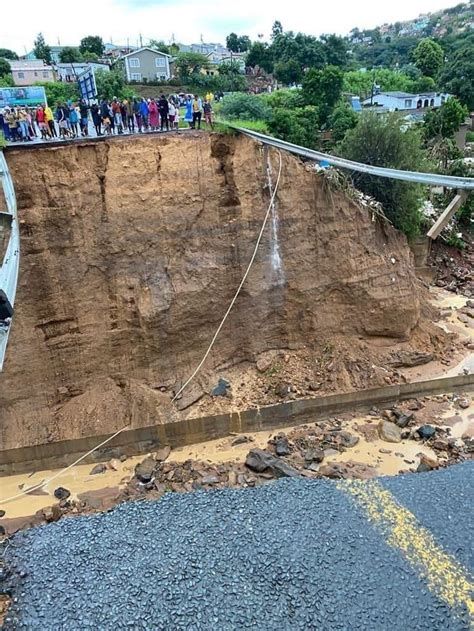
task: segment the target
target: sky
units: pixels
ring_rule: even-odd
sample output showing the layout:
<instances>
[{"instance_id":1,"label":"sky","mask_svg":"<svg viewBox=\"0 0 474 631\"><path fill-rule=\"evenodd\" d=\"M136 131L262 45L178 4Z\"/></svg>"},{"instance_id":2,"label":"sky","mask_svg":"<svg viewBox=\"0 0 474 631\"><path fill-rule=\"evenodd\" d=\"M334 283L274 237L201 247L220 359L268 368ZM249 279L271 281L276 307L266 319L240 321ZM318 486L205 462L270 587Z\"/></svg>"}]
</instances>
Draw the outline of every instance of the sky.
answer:
<instances>
[{"instance_id":1,"label":"sky","mask_svg":"<svg viewBox=\"0 0 474 631\"><path fill-rule=\"evenodd\" d=\"M144 46L150 38L187 43L196 43L200 41L225 43L225 37L231 31L249 35L253 40L261 36L268 40L273 21L281 20L284 30L300 31L317 36L326 33L347 34L354 26L362 29L414 18L421 13L432 12L459 4L459 0L336 0L300 0L299 4L281 0L85 0L57 9L54 2L44 11L38 11L38 0L22 0L19 19L2 19L0 23L0 47L13 49L20 55L32 49L33 41L41 31L49 45L78 45L81 38L87 35L100 35L104 41L123 44L137 45L141 33Z\"/></svg>"}]
</instances>

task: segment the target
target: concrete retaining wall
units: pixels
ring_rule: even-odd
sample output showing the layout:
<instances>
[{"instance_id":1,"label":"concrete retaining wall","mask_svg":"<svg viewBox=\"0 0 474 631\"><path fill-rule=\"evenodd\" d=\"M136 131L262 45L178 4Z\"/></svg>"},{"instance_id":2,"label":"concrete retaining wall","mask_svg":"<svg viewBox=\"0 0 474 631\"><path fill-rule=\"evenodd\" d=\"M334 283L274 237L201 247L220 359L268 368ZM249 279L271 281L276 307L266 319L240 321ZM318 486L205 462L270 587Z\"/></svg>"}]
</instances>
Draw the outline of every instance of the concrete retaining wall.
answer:
<instances>
[{"instance_id":1,"label":"concrete retaining wall","mask_svg":"<svg viewBox=\"0 0 474 631\"><path fill-rule=\"evenodd\" d=\"M126 430L101 449L88 456L84 461L90 463L102 461L125 454L129 456L149 452L167 444L173 448L225 437L232 433L253 432L312 422L349 411L368 411L372 406L389 405L401 400L462 390L474 390L474 374L451 377L396 385L373 389L292 401L280 404L214 416L195 418L163 425L156 425ZM108 435L88 437L1 451L0 456L0 476L37 470L67 466L105 440Z\"/></svg>"}]
</instances>

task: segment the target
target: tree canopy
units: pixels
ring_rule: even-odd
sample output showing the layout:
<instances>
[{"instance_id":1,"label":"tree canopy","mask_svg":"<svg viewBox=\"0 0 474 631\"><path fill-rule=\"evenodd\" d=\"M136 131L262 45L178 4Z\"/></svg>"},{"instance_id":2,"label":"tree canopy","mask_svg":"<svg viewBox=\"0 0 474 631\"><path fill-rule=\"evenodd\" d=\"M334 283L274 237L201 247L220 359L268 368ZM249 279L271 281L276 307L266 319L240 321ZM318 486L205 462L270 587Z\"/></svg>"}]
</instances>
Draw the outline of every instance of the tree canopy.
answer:
<instances>
[{"instance_id":1,"label":"tree canopy","mask_svg":"<svg viewBox=\"0 0 474 631\"><path fill-rule=\"evenodd\" d=\"M229 50L233 52L239 53L248 51L251 46L251 42L250 37L246 35L240 36L233 32L227 36L226 41L226 45Z\"/></svg>"},{"instance_id":2,"label":"tree canopy","mask_svg":"<svg viewBox=\"0 0 474 631\"><path fill-rule=\"evenodd\" d=\"M105 47L102 38L99 36L87 36L81 39L79 49L82 54L89 52L94 53L100 57L103 55Z\"/></svg>"},{"instance_id":3,"label":"tree canopy","mask_svg":"<svg viewBox=\"0 0 474 631\"><path fill-rule=\"evenodd\" d=\"M443 64L444 54L442 47L431 38L423 38L418 44L413 52L413 58L416 66L421 71L423 75L430 77L435 77L439 72Z\"/></svg>"},{"instance_id":4,"label":"tree canopy","mask_svg":"<svg viewBox=\"0 0 474 631\"><path fill-rule=\"evenodd\" d=\"M357 126L348 131L341 146L341 154L346 158L367 164L406 170L422 170L426 161L424 155L419 133L412 129L406 130L402 124L402 118L396 114L383 115L372 112L365 112L360 116ZM420 218L419 209L422 189L419 185L360 173L353 173L353 179L356 186L382 203L385 213L395 226L410 237L416 236L419 232Z\"/></svg>"},{"instance_id":5,"label":"tree canopy","mask_svg":"<svg viewBox=\"0 0 474 631\"><path fill-rule=\"evenodd\" d=\"M454 53L445 66L439 78L439 82L442 87L459 98L470 110L474 110L474 46L471 44L466 44Z\"/></svg>"},{"instance_id":6,"label":"tree canopy","mask_svg":"<svg viewBox=\"0 0 474 631\"><path fill-rule=\"evenodd\" d=\"M63 63L73 63L82 61L83 57L78 49L73 47L64 47L61 51L59 55L60 61Z\"/></svg>"},{"instance_id":7,"label":"tree canopy","mask_svg":"<svg viewBox=\"0 0 474 631\"><path fill-rule=\"evenodd\" d=\"M207 57L201 53L189 52L181 52L176 55L175 65L178 72L181 77L186 77L200 72L202 68L208 67L209 61Z\"/></svg>"},{"instance_id":8,"label":"tree canopy","mask_svg":"<svg viewBox=\"0 0 474 631\"><path fill-rule=\"evenodd\" d=\"M52 60L51 53L51 48L46 43L42 33L39 33L37 37L34 42L34 53L37 59L42 59L45 63L50 64Z\"/></svg>"},{"instance_id":9,"label":"tree canopy","mask_svg":"<svg viewBox=\"0 0 474 631\"><path fill-rule=\"evenodd\" d=\"M0 58L3 58L11 60L18 60L18 55L13 51L9 49L4 48L0 48Z\"/></svg>"},{"instance_id":10,"label":"tree canopy","mask_svg":"<svg viewBox=\"0 0 474 631\"><path fill-rule=\"evenodd\" d=\"M423 126L424 132L427 138L451 138L459 128L464 121L468 113L467 108L462 105L456 98L449 98L439 109L433 109L426 113Z\"/></svg>"},{"instance_id":11,"label":"tree canopy","mask_svg":"<svg viewBox=\"0 0 474 631\"><path fill-rule=\"evenodd\" d=\"M2 78L5 76L9 75L11 72L11 67L9 63L6 59L0 58L0 78Z\"/></svg>"}]
</instances>

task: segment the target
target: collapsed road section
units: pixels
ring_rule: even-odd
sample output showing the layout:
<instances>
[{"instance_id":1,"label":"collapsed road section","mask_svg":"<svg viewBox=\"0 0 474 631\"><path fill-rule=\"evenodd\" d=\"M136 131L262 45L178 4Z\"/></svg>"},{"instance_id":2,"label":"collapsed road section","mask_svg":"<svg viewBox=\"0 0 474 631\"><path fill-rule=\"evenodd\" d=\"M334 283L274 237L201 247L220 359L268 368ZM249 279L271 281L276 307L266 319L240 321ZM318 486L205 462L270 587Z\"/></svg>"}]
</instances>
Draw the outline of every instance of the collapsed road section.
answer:
<instances>
[{"instance_id":1,"label":"collapsed road section","mask_svg":"<svg viewBox=\"0 0 474 631\"><path fill-rule=\"evenodd\" d=\"M126 425L134 428L273 403L289 398L349 391L401 382L400 365L453 357L457 349L448 334L433 324L434 311L414 270L412 256L404 236L332 181L292 156L282 152L282 174L273 214L248 278L206 365L193 383L172 403L193 368L200 361L247 267L269 201L268 174L260 144L243 137L189 133L185 135L110 140L23 151L11 147L7 155L18 199L23 258L16 319L12 332L13 349L2 376L0 440L5 449L115 432ZM23 177L29 161L35 160L36 178ZM270 154L274 179L277 168L276 155ZM282 361L274 362L274 353L282 353Z\"/></svg>"}]
</instances>

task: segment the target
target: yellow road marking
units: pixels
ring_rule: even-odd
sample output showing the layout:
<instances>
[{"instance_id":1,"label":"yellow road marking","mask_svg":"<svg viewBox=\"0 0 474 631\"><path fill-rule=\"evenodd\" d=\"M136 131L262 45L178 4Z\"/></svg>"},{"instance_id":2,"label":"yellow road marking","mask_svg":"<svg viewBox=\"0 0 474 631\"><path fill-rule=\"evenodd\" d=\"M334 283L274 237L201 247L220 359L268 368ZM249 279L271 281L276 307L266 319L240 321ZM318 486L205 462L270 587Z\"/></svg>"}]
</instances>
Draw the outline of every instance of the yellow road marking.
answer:
<instances>
[{"instance_id":1,"label":"yellow road marking","mask_svg":"<svg viewBox=\"0 0 474 631\"><path fill-rule=\"evenodd\" d=\"M430 590L437 596L454 609L466 608L473 623L474 621L474 585L470 580L468 571L452 556L444 551L436 541L432 533L421 525L413 514L400 504L391 493L375 481L352 480L336 483L339 489L350 496L365 512L371 522L386 536L388 544L401 552L406 560L426 581Z\"/></svg>"}]
</instances>

